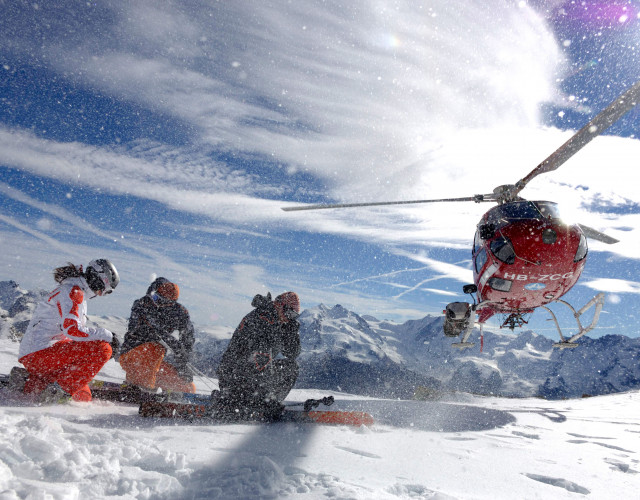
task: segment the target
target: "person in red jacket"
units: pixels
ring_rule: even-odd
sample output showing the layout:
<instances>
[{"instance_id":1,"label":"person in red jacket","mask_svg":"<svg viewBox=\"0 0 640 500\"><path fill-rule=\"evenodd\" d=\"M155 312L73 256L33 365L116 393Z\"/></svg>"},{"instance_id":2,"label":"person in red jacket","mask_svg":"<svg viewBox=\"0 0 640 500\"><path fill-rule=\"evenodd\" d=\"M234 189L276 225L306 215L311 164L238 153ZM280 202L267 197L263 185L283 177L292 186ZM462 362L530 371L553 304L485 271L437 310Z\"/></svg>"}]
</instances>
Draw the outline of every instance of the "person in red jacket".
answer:
<instances>
[{"instance_id":1,"label":"person in red jacket","mask_svg":"<svg viewBox=\"0 0 640 500\"><path fill-rule=\"evenodd\" d=\"M111 293L117 286L120 280L115 266L108 259L98 259L90 262L83 273L82 267L70 264L54 269L54 279L59 284L46 299L38 304L20 345L18 358L29 374L22 392L40 394L54 384L76 401L89 402L92 398L88 384L112 356L112 345L118 346L117 337L104 328L93 328L86 325L87 302L84 295L101 296Z\"/></svg>"}]
</instances>

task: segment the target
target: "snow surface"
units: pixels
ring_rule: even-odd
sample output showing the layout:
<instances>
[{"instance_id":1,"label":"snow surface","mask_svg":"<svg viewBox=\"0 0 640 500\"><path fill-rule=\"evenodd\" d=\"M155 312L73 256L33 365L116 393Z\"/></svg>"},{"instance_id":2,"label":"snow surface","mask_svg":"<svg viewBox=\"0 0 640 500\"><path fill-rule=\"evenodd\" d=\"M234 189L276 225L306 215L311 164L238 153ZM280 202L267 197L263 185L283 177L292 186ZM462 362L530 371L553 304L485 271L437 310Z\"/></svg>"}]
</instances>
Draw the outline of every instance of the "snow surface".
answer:
<instances>
[{"instance_id":1,"label":"snow surface","mask_svg":"<svg viewBox=\"0 0 640 500\"><path fill-rule=\"evenodd\" d=\"M554 401L479 397L460 394L439 401L407 401L372 399L336 393L336 408L366 409L377 419L371 428L304 424L212 424L139 418L136 407L100 401L41 407L30 405L24 396L0 393L0 499L134 499L335 498L339 499L460 498L635 498L640 484L640 391L575 400ZM17 362L17 342L0 339L0 372L7 373ZM110 360L97 378L122 379L122 370ZM294 390L288 399L299 400L327 393L313 390ZM200 392L207 393L211 380L195 379Z\"/></svg>"}]
</instances>

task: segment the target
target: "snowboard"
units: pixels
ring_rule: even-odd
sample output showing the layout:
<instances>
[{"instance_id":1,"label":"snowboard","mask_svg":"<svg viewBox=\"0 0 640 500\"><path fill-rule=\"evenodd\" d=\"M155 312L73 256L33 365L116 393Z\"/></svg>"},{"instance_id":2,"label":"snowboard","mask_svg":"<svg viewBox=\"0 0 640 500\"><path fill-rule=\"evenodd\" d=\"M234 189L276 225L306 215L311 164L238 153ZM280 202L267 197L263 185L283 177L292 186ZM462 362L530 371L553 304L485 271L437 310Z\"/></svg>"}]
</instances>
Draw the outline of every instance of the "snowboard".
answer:
<instances>
[{"instance_id":1,"label":"snowboard","mask_svg":"<svg viewBox=\"0 0 640 500\"><path fill-rule=\"evenodd\" d=\"M209 421L214 422L293 422L359 426L363 425L369 426L374 423L373 417L366 412L333 410L298 410L292 409L293 404L286 408L278 418L266 420L258 413L236 418L230 417L219 418L210 414L208 405L202 403L161 401L145 401L140 404L139 415L145 417L166 418ZM300 403L301 407L305 403Z\"/></svg>"}]
</instances>

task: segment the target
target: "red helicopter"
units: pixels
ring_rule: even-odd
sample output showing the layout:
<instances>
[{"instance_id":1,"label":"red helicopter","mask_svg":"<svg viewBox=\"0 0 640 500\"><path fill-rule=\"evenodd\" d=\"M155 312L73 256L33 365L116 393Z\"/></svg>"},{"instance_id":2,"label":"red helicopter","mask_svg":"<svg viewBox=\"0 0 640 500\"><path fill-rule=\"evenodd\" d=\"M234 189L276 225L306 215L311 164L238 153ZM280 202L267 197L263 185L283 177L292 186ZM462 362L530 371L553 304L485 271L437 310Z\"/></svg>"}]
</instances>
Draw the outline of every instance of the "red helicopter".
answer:
<instances>
[{"instance_id":1,"label":"red helicopter","mask_svg":"<svg viewBox=\"0 0 640 500\"><path fill-rule=\"evenodd\" d=\"M474 284L463 286L463 292L471 295L473 303L455 302L448 304L445 309L444 334L448 337L463 337L452 347L465 348L475 346L468 340L478 317L482 347L482 325L495 314L503 315L501 327L513 329L527 323L526 316L541 306L550 313L560 336L560 341L553 345L559 348L572 348L578 345L576 340L596 326L604 303L604 293L599 293L578 311L561 298L577 283L586 262L588 237L611 245L617 240L582 224L567 224L561 220L556 203L548 201L526 201L518 195L530 181L537 176L557 169L584 146L640 103L640 80L596 116L565 143L516 184L499 186L490 194L459 198L361 203L305 205L281 208L287 211L461 201L494 202L498 204L484 214L477 226L472 250L473 276ZM564 336L554 313L546 306L551 303L563 303L573 312L579 331L568 338ZM580 316L595 305L592 323L585 327L581 323Z\"/></svg>"}]
</instances>

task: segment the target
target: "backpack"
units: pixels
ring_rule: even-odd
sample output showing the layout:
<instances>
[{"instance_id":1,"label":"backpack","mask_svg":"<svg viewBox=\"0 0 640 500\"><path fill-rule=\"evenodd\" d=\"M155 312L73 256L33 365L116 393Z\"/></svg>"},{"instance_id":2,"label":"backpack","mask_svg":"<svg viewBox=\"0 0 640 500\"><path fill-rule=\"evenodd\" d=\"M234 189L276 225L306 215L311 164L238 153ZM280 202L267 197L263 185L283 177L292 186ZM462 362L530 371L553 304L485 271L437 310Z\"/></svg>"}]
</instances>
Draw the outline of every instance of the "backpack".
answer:
<instances>
[{"instance_id":1,"label":"backpack","mask_svg":"<svg viewBox=\"0 0 640 500\"><path fill-rule=\"evenodd\" d=\"M253 308L260 309L264 308L272 303L272 297L269 291L266 296L261 295L257 293L252 300L251 304Z\"/></svg>"}]
</instances>

